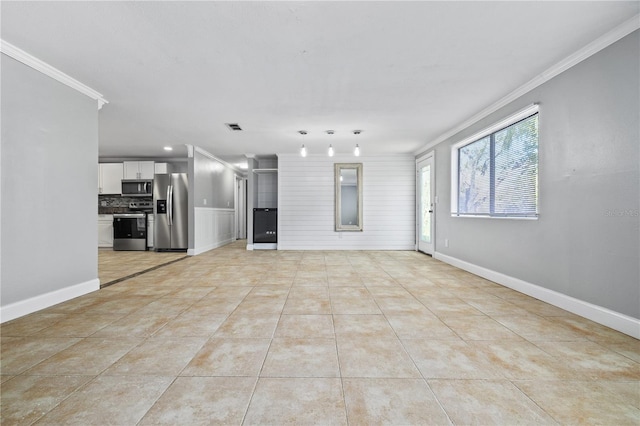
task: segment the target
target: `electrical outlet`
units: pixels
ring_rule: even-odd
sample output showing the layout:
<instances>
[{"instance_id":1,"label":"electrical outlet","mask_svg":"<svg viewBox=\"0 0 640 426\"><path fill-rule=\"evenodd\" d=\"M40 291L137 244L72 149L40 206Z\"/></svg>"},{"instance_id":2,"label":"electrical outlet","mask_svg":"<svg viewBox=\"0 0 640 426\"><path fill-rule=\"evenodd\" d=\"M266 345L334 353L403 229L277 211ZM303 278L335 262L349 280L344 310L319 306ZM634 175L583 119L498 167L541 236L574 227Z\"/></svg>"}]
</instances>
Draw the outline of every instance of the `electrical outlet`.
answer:
<instances>
[{"instance_id":1,"label":"electrical outlet","mask_svg":"<svg viewBox=\"0 0 640 426\"><path fill-rule=\"evenodd\" d=\"M203 205L207 205L207 200L205 197L203 200Z\"/></svg>"},{"instance_id":2,"label":"electrical outlet","mask_svg":"<svg viewBox=\"0 0 640 426\"><path fill-rule=\"evenodd\" d=\"M448 249L449 245L449 239L445 239L444 242L445 247L447 247Z\"/></svg>"}]
</instances>

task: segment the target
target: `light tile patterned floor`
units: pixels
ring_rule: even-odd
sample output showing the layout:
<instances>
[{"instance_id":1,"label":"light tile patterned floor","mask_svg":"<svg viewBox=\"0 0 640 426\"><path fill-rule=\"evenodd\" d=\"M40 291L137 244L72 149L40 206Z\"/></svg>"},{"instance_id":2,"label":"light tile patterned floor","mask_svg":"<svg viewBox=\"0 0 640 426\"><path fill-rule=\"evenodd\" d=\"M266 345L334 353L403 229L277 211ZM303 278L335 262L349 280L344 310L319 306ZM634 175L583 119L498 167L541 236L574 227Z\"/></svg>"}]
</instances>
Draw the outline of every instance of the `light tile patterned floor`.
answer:
<instances>
[{"instance_id":1,"label":"light tile patterned floor","mask_svg":"<svg viewBox=\"0 0 640 426\"><path fill-rule=\"evenodd\" d=\"M243 241L165 266L84 296L2 325L1 384L1 424L6 425L49 424L186 425L209 424L439 424L571 424L640 425L640 341L414 252L337 252L245 251Z\"/></svg>"},{"instance_id":2,"label":"light tile patterned floor","mask_svg":"<svg viewBox=\"0 0 640 426\"><path fill-rule=\"evenodd\" d=\"M125 277L137 274L170 262L185 258L186 252L165 252L143 251L115 251L111 249L101 248L98 253L98 274L102 288Z\"/></svg>"}]
</instances>

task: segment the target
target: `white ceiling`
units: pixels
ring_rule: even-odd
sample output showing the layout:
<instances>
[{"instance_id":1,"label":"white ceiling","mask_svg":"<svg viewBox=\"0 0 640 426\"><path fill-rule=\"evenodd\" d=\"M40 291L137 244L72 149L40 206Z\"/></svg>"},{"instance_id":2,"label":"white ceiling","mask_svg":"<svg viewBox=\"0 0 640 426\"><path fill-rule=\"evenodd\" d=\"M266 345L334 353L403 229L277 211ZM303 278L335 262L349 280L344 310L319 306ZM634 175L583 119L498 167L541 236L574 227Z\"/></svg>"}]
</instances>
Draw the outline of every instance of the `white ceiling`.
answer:
<instances>
[{"instance_id":1,"label":"white ceiling","mask_svg":"<svg viewBox=\"0 0 640 426\"><path fill-rule=\"evenodd\" d=\"M1 38L39 58L99 92L110 102L99 111L100 157L185 155L184 144L193 144L232 162L240 154L295 153L304 142L310 154L324 153L331 142L338 152L350 152L358 142L364 154L412 153L639 12L638 2L149 2L1 2ZM224 123L240 123L243 132L230 132ZM161 148L169 144L177 149L170 155ZM297 130L308 130L307 136L298 135ZM359 136L351 133L356 129L364 131Z\"/></svg>"}]
</instances>

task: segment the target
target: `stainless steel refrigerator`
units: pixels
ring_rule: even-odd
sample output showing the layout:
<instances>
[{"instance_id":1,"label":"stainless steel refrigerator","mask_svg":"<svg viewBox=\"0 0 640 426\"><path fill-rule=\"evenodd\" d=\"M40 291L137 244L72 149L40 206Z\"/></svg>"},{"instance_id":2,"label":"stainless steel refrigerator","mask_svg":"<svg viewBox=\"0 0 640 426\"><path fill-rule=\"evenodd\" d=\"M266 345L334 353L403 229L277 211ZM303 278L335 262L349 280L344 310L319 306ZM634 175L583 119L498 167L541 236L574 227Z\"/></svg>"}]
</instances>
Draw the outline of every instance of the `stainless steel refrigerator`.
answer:
<instances>
[{"instance_id":1,"label":"stainless steel refrigerator","mask_svg":"<svg viewBox=\"0 0 640 426\"><path fill-rule=\"evenodd\" d=\"M154 189L153 191L155 223L154 236L154 246L156 251L169 250L186 250L188 247L188 183L187 174L183 173L174 173L172 174L156 174L154 178Z\"/></svg>"}]
</instances>

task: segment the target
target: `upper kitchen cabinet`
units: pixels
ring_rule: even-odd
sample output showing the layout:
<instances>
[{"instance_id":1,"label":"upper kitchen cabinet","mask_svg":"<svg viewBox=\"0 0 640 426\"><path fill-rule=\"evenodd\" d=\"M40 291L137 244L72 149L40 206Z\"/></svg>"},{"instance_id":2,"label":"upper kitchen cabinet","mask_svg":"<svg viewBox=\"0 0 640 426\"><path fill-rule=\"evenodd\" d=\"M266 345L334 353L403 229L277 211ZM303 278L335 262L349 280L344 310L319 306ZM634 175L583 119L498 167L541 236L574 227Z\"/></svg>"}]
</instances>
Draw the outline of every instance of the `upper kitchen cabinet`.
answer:
<instances>
[{"instance_id":1,"label":"upper kitchen cabinet","mask_svg":"<svg viewBox=\"0 0 640 426\"><path fill-rule=\"evenodd\" d=\"M121 181L123 178L123 163L100 163L99 166L98 194L121 194Z\"/></svg>"},{"instance_id":2,"label":"upper kitchen cabinet","mask_svg":"<svg viewBox=\"0 0 640 426\"><path fill-rule=\"evenodd\" d=\"M124 161L124 179L153 179L155 171L154 168L154 161Z\"/></svg>"},{"instance_id":3,"label":"upper kitchen cabinet","mask_svg":"<svg viewBox=\"0 0 640 426\"><path fill-rule=\"evenodd\" d=\"M167 174L168 172L168 164L166 163L155 163L154 168L155 166L155 174Z\"/></svg>"}]
</instances>

